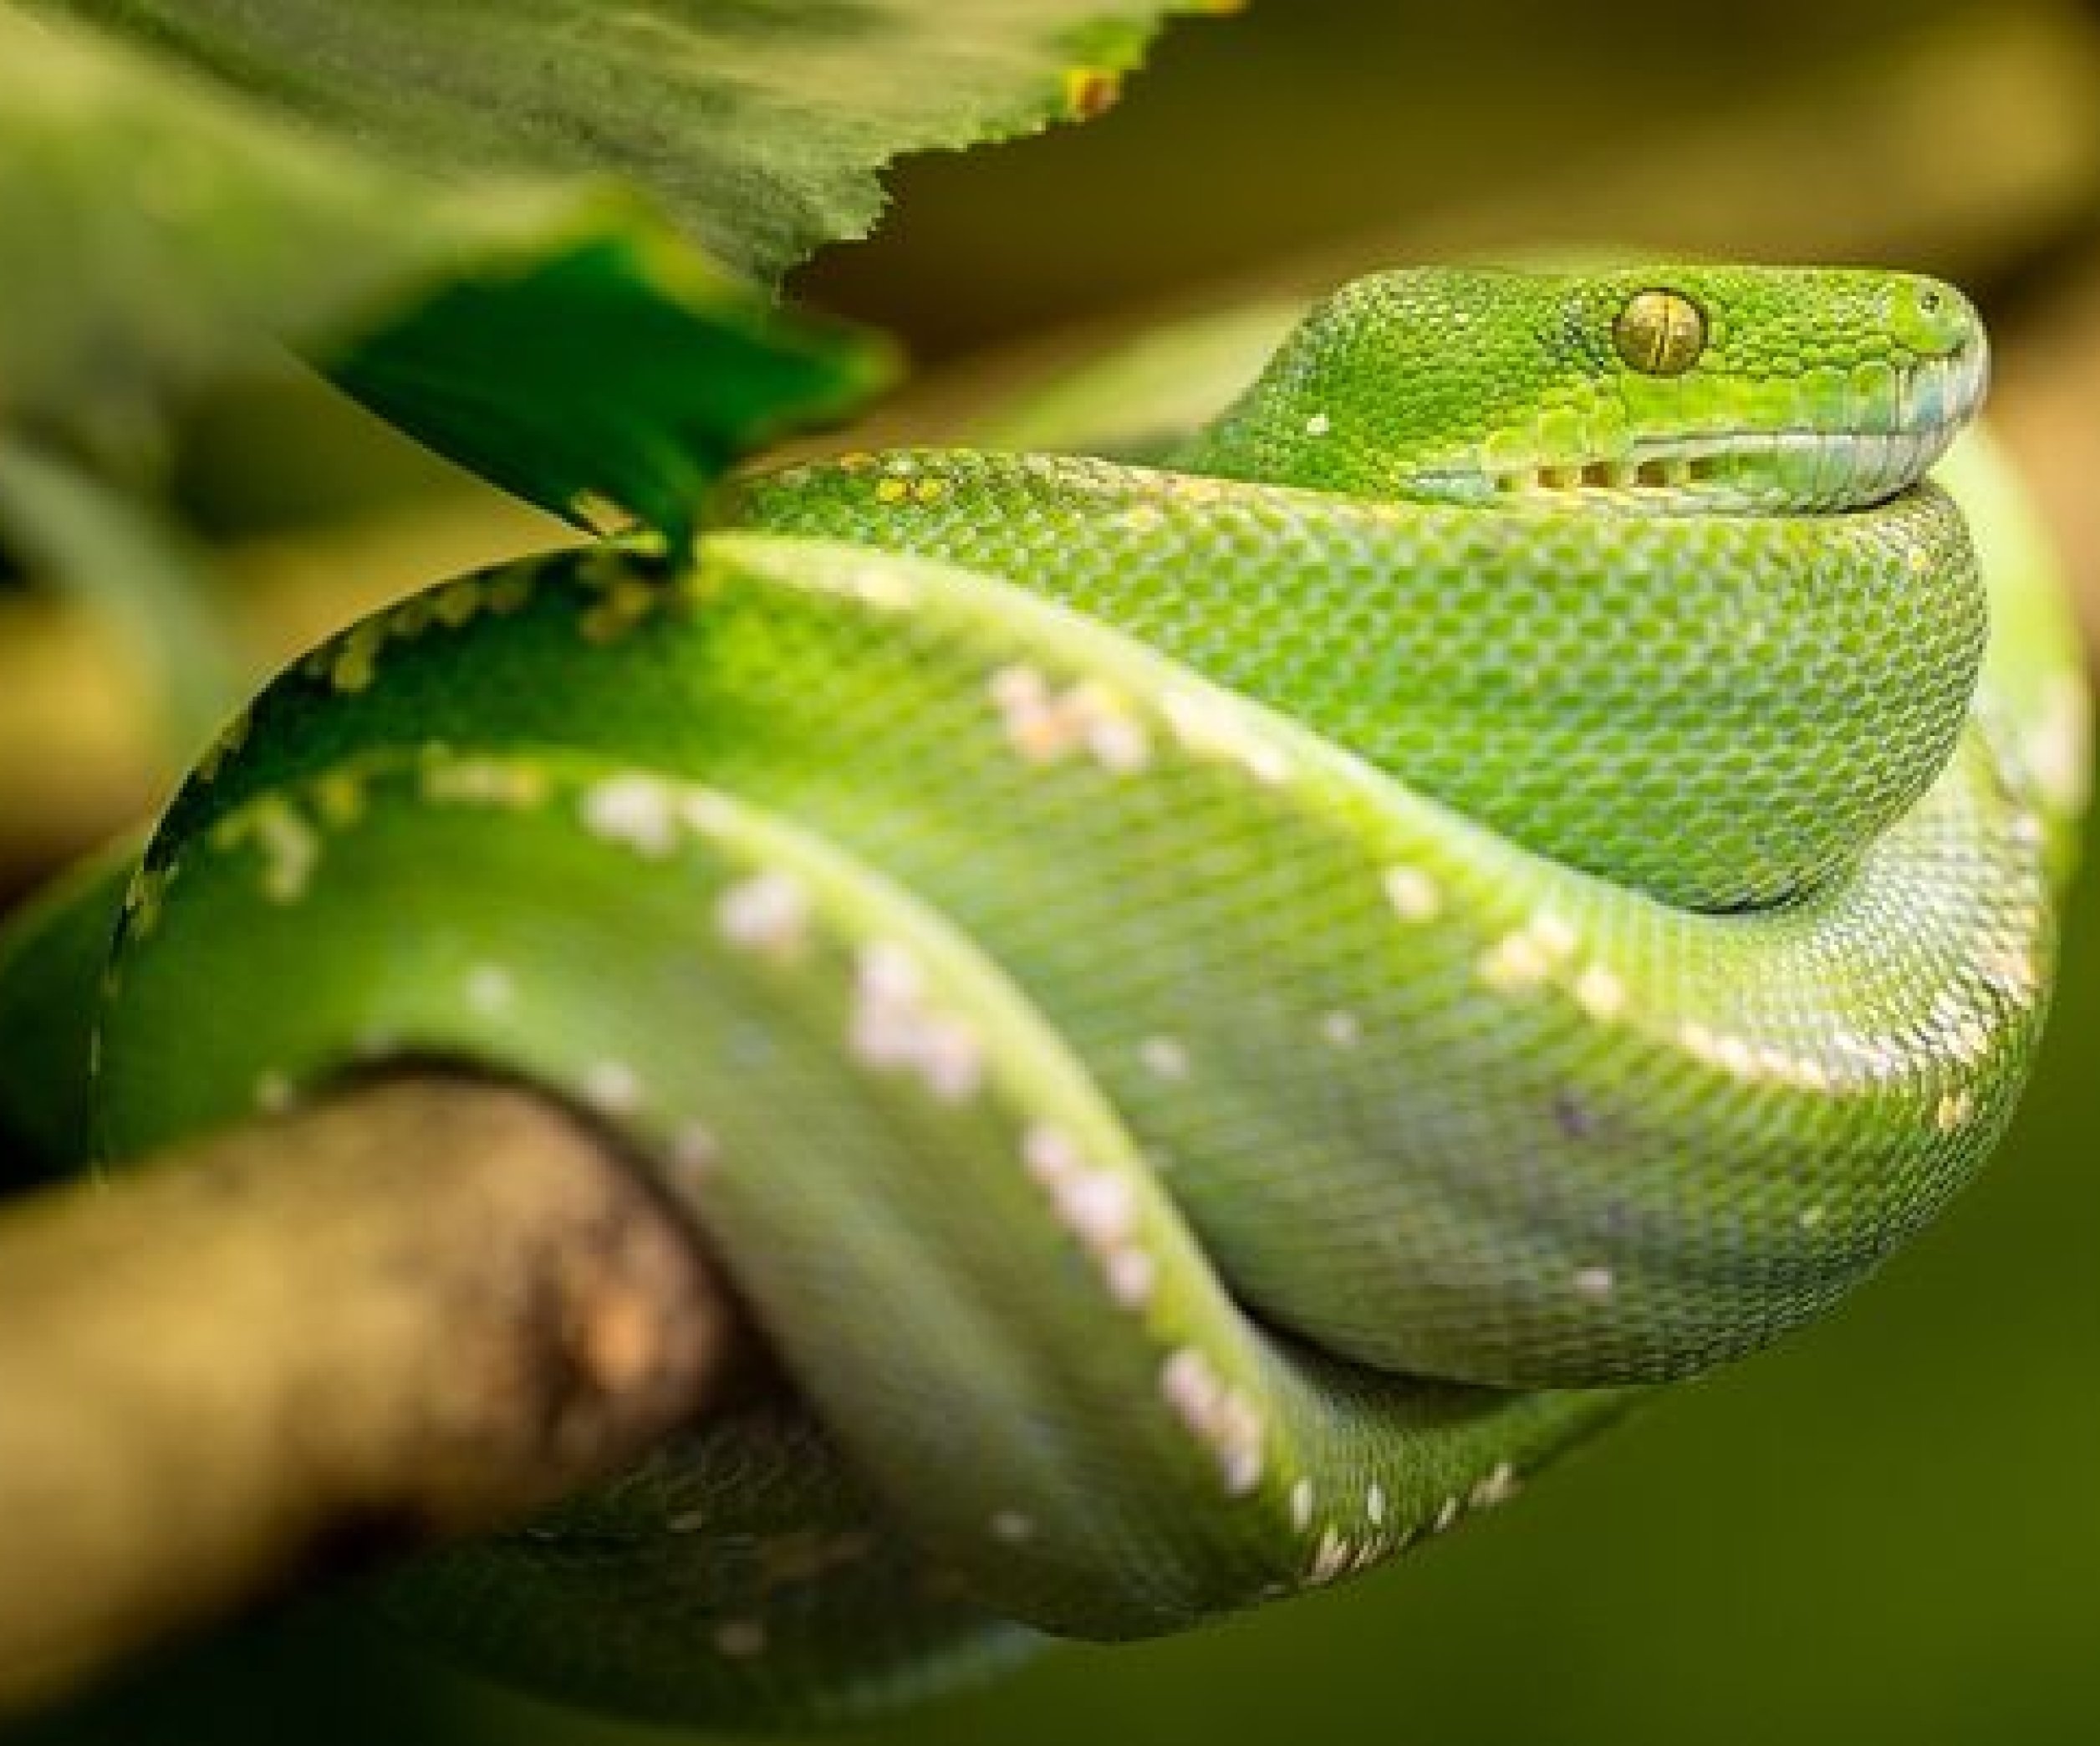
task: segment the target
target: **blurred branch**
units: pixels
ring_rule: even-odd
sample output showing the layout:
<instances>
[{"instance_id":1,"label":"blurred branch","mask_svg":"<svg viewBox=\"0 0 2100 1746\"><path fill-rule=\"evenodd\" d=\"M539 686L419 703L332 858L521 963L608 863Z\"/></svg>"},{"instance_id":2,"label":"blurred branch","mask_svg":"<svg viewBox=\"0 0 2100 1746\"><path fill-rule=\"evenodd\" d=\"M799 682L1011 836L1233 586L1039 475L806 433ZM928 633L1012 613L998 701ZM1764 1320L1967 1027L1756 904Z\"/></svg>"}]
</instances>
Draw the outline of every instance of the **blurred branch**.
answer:
<instances>
[{"instance_id":1,"label":"blurred branch","mask_svg":"<svg viewBox=\"0 0 2100 1746\"><path fill-rule=\"evenodd\" d=\"M472 1080L427 1076L350 1091L310 1110L183 1146L122 1177L32 1197L0 1215L0 1520L8 1525L0 1585L0 1712L48 1698L121 1657L329 1570L505 1524L589 1480L615 1473L717 1398L740 1341L723 1289L678 1220L599 1136L546 1100Z\"/></svg>"}]
</instances>

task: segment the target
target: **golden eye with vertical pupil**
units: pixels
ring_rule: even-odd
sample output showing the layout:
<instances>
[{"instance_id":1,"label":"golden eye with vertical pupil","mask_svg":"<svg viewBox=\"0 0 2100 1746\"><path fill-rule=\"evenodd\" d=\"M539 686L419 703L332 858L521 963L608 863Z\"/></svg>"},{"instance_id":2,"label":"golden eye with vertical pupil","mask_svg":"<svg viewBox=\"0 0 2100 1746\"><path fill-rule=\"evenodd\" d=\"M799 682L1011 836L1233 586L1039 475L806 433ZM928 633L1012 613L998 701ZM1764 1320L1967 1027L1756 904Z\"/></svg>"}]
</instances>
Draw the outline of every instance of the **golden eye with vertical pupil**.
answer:
<instances>
[{"instance_id":1,"label":"golden eye with vertical pupil","mask_svg":"<svg viewBox=\"0 0 2100 1746\"><path fill-rule=\"evenodd\" d=\"M1637 293L1626 304L1613 324L1613 340L1618 354L1630 368L1646 375L1665 376L1682 374L1696 364L1706 345L1706 323L1700 306L1680 293L1665 288L1649 288Z\"/></svg>"}]
</instances>

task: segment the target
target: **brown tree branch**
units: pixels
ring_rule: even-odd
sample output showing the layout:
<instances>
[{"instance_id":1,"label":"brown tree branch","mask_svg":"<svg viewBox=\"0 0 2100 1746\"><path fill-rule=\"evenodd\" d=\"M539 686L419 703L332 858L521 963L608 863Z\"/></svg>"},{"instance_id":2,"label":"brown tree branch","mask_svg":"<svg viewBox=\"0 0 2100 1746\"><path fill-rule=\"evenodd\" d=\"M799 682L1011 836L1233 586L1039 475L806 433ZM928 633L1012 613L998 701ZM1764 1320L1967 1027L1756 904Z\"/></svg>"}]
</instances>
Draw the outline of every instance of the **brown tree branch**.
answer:
<instances>
[{"instance_id":1,"label":"brown tree branch","mask_svg":"<svg viewBox=\"0 0 2100 1746\"><path fill-rule=\"evenodd\" d=\"M35 1196L0 1215L0 1713L54 1696L114 1661L330 1570L508 1522L590 1479L614 1473L716 1399L742 1342L725 1291L680 1220L604 1139L563 1109L525 1091L432 1075L352 1090L307 1111L186 1146L116 1180Z\"/></svg>"}]
</instances>

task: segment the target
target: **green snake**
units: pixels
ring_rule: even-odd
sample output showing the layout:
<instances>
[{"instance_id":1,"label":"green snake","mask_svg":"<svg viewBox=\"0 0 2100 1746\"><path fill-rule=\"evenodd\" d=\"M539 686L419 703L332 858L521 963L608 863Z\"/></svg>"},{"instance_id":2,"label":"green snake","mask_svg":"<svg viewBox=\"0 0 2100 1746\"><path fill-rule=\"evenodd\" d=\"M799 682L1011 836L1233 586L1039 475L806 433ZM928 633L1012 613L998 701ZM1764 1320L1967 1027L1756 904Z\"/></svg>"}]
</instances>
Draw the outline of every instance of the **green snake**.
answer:
<instances>
[{"instance_id":1,"label":"green snake","mask_svg":"<svg viewBox=\"0 0 2100 1746\"><path fill-rule=\"evenodd\" d=\"M1959 459L1955 496L1924 479L1979 406L1987 369L1980 320L1952 288L1896 273L1666 265L1592 272L1421 269L1357 281L1306 315L1257 369L1243 324L1101 368L1036 423L1050 449L856 452L727 481L689 562L599 546L455 580L355 627L277 682L192 776L130 883L94 1040L97 1144L112 1159L291 1102L377 1062L464 1059L554 1090L619 1132L704 1233L793 1381L517 1534L431 1560L395 1600L482 1665L573 1700L645 1716L757 1721L849 1715L908 1698L1052 1634L1114 1639L1165 1631L1362 1570L1499 1501L1640 1389L1744 1354L1829 1307L1970 1178L2002 1129L2036 1040L2083 768L2083 693L2048 564L1986 452Z\"/></svg>"}]
</instances>

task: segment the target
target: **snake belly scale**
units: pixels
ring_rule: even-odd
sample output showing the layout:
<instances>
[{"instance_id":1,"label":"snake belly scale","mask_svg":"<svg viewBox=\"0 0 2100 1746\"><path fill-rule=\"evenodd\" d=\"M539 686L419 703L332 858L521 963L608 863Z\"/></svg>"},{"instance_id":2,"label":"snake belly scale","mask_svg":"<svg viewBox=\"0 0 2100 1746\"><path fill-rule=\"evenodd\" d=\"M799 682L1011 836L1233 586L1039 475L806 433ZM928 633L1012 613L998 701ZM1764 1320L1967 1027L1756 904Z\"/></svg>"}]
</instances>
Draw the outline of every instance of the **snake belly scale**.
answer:
<instances>
[{"instance_id":1,"label":"snake belly scale","mask_svg":"<svg viewBox=\"0 0 2100 1746\"><path fill-rule=\"evenodd\" d=\"M110 1157L298 1097L374 1061L460 1058L551 1087L615 1127L695 1218L780 1355L795 1396L753 1405L515 1535L438 1558L403 1581L399 1604L484 1663L569 1698L636 1714L762 1721L864 1712L1007 1657L1037 1631L1112 1638L1162 1631L1363 1569L1493 1503L1644 1386L1757 1347L1833 1303L1974 1172L2012 1107L2044 1006L2082 699L2046 576L1976 559L1955 500L1923 480L1981 397L1982 330L1958 293L1903 273L1676 267L1574 274L1426 270L1358 282L1307 316L1227 409L1134 460L962 450L854 454L730 482L689 562L613 547L559 554L450 583L346 632L273 685L190 781L132 883L98 1033L97 1121Z\"/></svg>"}]
</instances>

